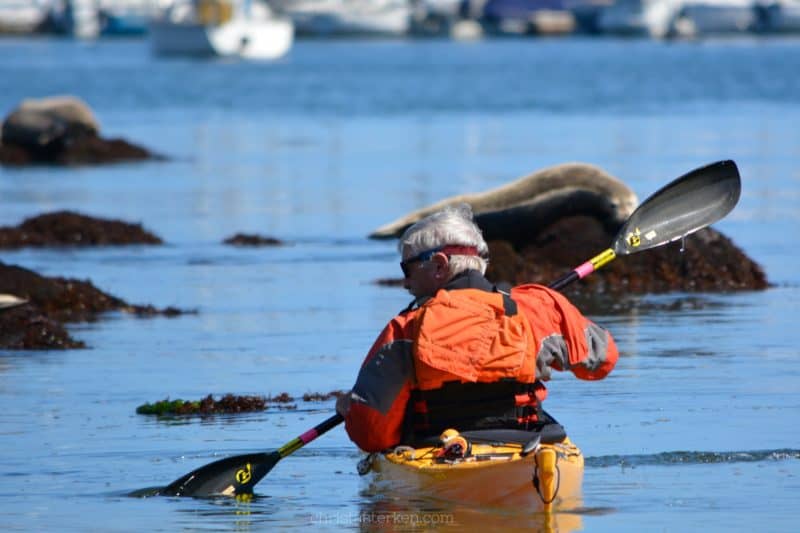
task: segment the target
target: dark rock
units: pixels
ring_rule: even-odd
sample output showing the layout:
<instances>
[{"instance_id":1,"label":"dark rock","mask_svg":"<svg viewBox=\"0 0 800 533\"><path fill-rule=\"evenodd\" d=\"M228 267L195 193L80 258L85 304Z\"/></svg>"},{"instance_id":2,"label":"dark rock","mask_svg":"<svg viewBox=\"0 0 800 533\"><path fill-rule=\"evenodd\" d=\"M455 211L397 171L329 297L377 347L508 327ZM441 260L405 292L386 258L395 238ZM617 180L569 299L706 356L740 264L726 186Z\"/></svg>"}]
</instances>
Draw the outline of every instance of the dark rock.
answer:
<instances>
[{"instance_id":1,"label":"dark rock","mask_svg":"<svg viewBox=\"0 0 800 533\"><path fill-rule=\"evenodd\" d=\"M88 321L96 319L98 314L105 312L124 309L131 306L122 300L107 294L94 287L90 282L71 279L45 277L25 268L0 263L0 293L9 293L29 300L45 317L63 322Z\"/></svg>"},{"instance_id":2,"label":"dark rock","mask_svg":"<svg viewBox=\"0 0 800 533\"><path fill-rule=\"evenodd\" d=\"M675 292L712 292L766 289L769 284L761 267L749 258L726 237L712 228L705 228L685 238L684 243L676 242L640 253L619 257L598 271L564 289L565 294L576 297L582 293L635 294ZM490 242L490 264L486 277L495 282L505 281L512 284L531 283L549 284L610 246L615 236L596 219L589 217L573 217L560 220L542 230L521 250L516 250L503 240Z\"/></svg>"},{"instance_id":3,"label":"dark rock","mask_svg":"<svg viewBox=\"0 0 800 533\"><path fill-rule=\"evenodd\" d=\"M28 246L42 246L63 245L86 246L140 244L163 244L160 238L146 230L139 224L132 224L110 219L95 218L69 211L59 211L27 219L16 227L0 227L0 248L16 248Z\"/></svg>"},{"instance_id":4,"label":"dark rock","mask_svg":"<svg viewBox=\"0 0 800 533\"><path fill-rule=\"evenodd\" d=\"M10 309L0 310L0 348L17 350L28 349L65 349L84 348L85 344L72 338L61 324L45 316L33 305L28 304Z\"/></svg>"},{"instance_id":5,"label":"dark rock","mask_svg":"<svg viewBox=\"0 0 800 533\"><path fill-rule=\"evenodd\" d=\"M152 306L132 305L123 300L107 294L93 286L91 282L57 277L44 277L28 269L0 262L0 294L10 294L30 302L17 308L0 311L0 315L4 316L0 333L0 348L67 348L82 347L84 343L71 340L59 323L97 320L102 313L113 311L127 312L140 316L160 315L169 317L196 311L183 311L173 308L160 310ZM26 332L22 341L16 331Z\"/></svg>"},{"instance_id":6,"label":"dark rock","mask_svg":"<svg viewBox=\"0 0 800 533\"><path fill-rule=\"evenodd\" d=\"M224 244L243 246L277 246L285 244L278 239L271 237L266 237L254 234L248 234L238 233L224 240Z\"/></svg>"},{"instance_id":7,"label":"dark rock","mask_svg":"<svg viewBox=\"0 0 800 533\"><path fill-rule=\"evenodd\" d=\"M105 139L95 135L86 135L67 139L61 138L41 147L28 147L7 142L0 145L0 164L15 166L22 166L34 164L44 164L70 166L116 163L123 162L149 160L165 160L165 157L122 139Z\"/></svg>"}]
</instances>

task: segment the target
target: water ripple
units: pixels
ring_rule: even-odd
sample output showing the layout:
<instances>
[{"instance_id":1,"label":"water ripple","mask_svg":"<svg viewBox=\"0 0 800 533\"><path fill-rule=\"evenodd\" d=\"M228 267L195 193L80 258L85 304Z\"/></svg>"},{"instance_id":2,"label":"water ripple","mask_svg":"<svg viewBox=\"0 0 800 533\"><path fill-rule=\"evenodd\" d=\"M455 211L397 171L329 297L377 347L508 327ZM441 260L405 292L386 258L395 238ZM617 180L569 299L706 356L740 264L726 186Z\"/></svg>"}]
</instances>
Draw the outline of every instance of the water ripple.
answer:
<instances>
[{"instance_id":1,"label":"water ripple","mask_svg":"<svg viewBox=\"0 0 800 533\"><path fill-rule=\"evenodd\" d=\"M800 459L800 450L794 449L776 449L774 450L744 451L712 452L702 451L683 451L665 452L654 454L614 455L591 457L586 457L585 464L589 467L635 466L705 464L712 463L730 463L776 461L791 459Z\"/></svg>"}]
</instances>

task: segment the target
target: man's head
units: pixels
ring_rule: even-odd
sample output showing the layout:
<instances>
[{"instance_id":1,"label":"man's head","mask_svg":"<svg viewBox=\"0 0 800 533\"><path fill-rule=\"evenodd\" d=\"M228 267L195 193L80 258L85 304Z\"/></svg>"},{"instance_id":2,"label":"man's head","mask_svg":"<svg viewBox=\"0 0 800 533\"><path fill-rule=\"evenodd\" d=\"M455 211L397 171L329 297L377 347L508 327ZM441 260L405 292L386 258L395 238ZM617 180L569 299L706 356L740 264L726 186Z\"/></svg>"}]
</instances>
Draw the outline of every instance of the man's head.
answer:
<instances>
[{"instance_id":1,"label":"man's head","mask_svg":"<svg viewBox=\"0 0 800 533\"><path fill-rule=\"evenodd\" d=\"M398 246L402 256L401 267L404 273L404 287L416 297L432 296L452 278L462 272L471 269L484 273L487 267L488 247L479 229L473 220L470 205L460 204L434 213L416 223L407 229L400 239Z\"/></svg>"}]
</instances>

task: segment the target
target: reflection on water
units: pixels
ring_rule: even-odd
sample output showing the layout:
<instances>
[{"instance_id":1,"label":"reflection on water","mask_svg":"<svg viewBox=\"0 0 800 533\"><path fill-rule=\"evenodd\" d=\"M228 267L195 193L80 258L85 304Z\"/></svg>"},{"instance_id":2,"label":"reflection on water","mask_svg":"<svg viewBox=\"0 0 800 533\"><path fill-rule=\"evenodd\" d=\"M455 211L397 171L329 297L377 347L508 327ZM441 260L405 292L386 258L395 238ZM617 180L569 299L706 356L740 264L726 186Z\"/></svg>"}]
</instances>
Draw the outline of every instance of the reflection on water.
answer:
<instances>
[{"instance_id":1,"label":"reflection on water","mask_svg":"<svg viewBox=\"0 0 800 533\"><path fill-rule=\"evenodd\" d=\"M581 517L586 511L580 507L574 511L532 512L528 510L505 507L469 506L453 502L443 502L420 499L406 499L394 497L389 493L385 494L368 493L358 512L347 516L333 516L337 520L343 518L341 525L356 526L364 532L383 531L457 530L490 531L518 531L567 532L580 530L583 526Z\"/></svg>"}]
</instances>

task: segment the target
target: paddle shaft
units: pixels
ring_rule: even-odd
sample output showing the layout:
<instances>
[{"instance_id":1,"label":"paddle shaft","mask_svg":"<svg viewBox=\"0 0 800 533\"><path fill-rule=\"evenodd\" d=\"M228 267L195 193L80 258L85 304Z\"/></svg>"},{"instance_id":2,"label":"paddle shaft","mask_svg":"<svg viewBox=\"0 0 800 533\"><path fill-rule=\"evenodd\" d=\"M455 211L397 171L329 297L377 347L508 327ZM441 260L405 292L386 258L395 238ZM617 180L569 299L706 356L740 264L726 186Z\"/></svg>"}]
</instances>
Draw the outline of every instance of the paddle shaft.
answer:
<instances>
[{"instance_id":1,"label":"paddle shaft","mask_svg":"<svg viewBox=\"0 0 800 533\"><path fill-rule=\"evenodd\" d=\"M293 439L277 450L281 458L288 456L333 428L340 424L344 419L340 414L336 414L327 419L308 431Z\"/></svg>"},{"instance_id":2,"label":"paddle shaft","mask_svg":"<svg viewBox=\"0 0 800 533\"><path fill-rule=\"evenodd\" d=\"M560 278L550 284L549 287L554 290L560 290L576 280L581 279L598 270L615 259L616 255L613 249L609 248L591 259L582 264Z\"/></svg>"}]
</instances>

